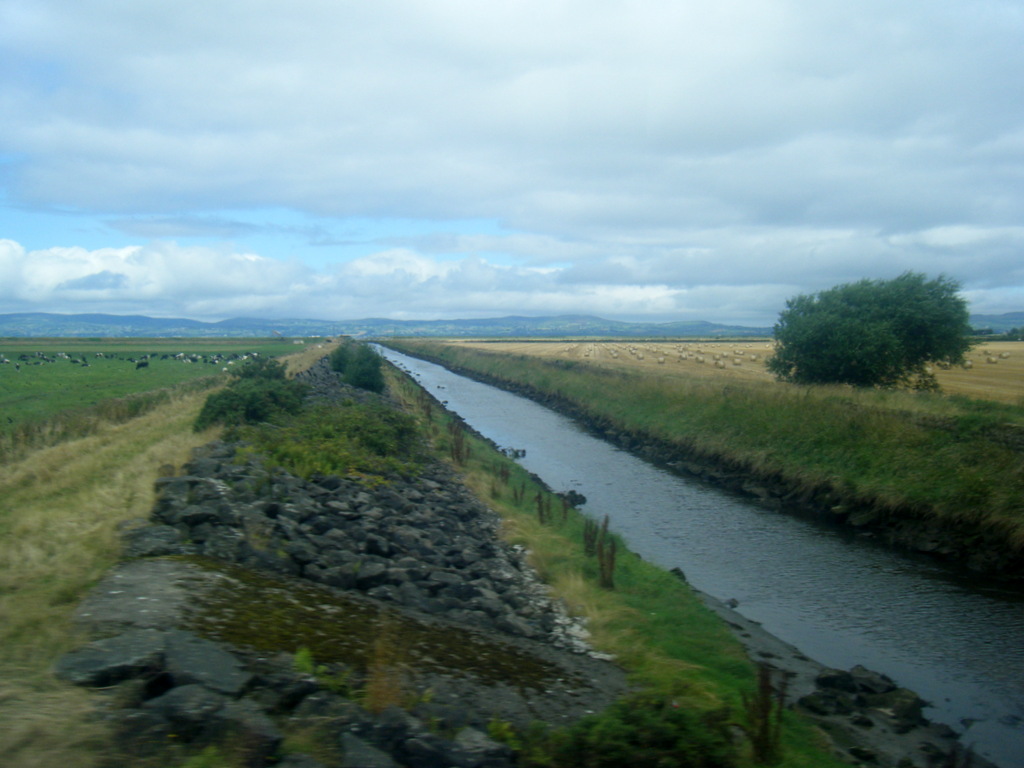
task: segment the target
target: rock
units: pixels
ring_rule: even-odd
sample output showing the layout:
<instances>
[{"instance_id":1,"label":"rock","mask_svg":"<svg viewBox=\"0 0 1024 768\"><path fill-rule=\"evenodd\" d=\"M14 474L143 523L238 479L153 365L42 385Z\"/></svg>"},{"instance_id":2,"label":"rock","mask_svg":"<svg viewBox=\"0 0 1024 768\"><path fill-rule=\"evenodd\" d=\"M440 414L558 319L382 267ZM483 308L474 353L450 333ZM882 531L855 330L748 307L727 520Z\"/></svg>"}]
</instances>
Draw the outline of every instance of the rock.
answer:
<instances>
[{"instance_id":1,"label":"rock","mask_svg":"<svg viewBox=\"0 0 1024 768\"><path fill-rule=\"evenodd\" d=\"M867 669L859 664L850 670L850 674L856 687L856 691L869 694L879 694L888 692L894 690L896 687L895 683L888 677L877 672Z\"/></svg>"},{"instance_id":2,"label":"rock","mask_svg":"<svg viewBox=\"0 0 1024 768\"><path fill-rule=\"evenodd\" d=\"M814 714L825 716L838 715L845 715L853 713L856 709L854 702L851 698L842 692L825 690L799 698L798 704Z\"/></svg>"},{"instance_id":3,"label":"rock","mask_svg":"<svg viewBox=\"0 0 1024 768\"><path fill-rule=\"evenodd\" d=\"M368 744L358 737L350 733L344 733L340 741L344 756L344 765L348 768L403 768L394 761L387 753Z\"/></svg>"},{"instance_id":4,"label":"rock","mask_svg":"<svg viewBox=\"0 0 1024 768\"><path fill-rule=\"evenodd\" d=\"M264 714L254 702L247 700L227 702L216 714L215 718L229 735L236 737L243 746L247 765L265 765L268 759L276 753L283 741L283 735L271 719Z\"/></svg>"},{"instance_id":5,"label":"rock","mask_svg":"<svg viewBox=\"0 0 1024 768\"><path fill-rule=\"evenodd\" d=\"M848 749L848 753L857 760L867 763L877 763L877 755L873 750L863 747L855 746Z\"/></svg>"},{"instance_id":6,"label":"rock","mask_svg":"<svg viewBox=\"0 0 1024 768\"><path fill-rule=\"evenodd\" d=\"M892 690L878 694L866 694L862 696L864 704L871 708L880 710L891 717L895 722L895 728L900 732L904 732L924 723L923 708L928 704L914 692L904 688L895 688Z\"/></svg>"},{"instance_id":7,"label":"rock","mask_svg":"<svg viewBox=\"0 0 1024 768\"><path fill-rule=\"evenodd\" d=\"M55 665L54 674L59 678L77 685L100 687L106 687L131 678L155 675L162 669L164 658L164 639L162 633L152 629L130 631L114 637L96 641L62 656Z\"/></svg>"},{"instance_id":8,"label":"rock","mask_svg":"<svg viewBox=\"0 0 1024 768\"><path fill-rule=\"evenodd\" d=\"M174 527L167 525L146 525L148 526L130 530L124 534L124 555L129 558L140 557L154 557L181 553L185 552L184 541L180 532Z\"/></svg>"},{"instance_id":9,"label":"rock","mask_svg":"<svg viewBox=\"0 0 1024 768\"><path fill-rule=\"evenodd\" d=\"M328 768L324 764L307 755L301 754L289 754L275 764L275 768Z\"/></svg>"},{"instance_id":10,"label":"rock","mask_svg":"<svg viewBox=\"0 0 1024 768\"><path fill-rule=\"evenodd\" d=\"M218 714L228 702L228 698L197 684L174 687L166 693L144 703L143 708L157 713L175 725L182 740L187 741L194 739L209 729L214 720L214 716Z\"/></svg>"},{"instance_id":11,"label":"rock","mask_svg":"<svg viewBox=\"0 0 1024 768\"><path fill-rule=\"evenodd\" d=\"M251 674L245 671L240 661L215 643L198 637L190 632L173 629L166 634L165 669L176 685L201 684L207 688L231 696L238 696L246 687L252 678Z\"/></svg>"},{"instance_id":12,"label":"rock","mask_svg":"<svg viewBox=\"0 0 1024 768\"><path fill-rule=\"evenodd\" d=\"M514 752L506 745L498 743L479 730L467 727L460 730L454 740L457 750L450 754L451 765L461 768L474 768L486 766L490 768L501 768L512 765Z\"/></svg>"},{"instance_id":13,"label":"rock","mask_svg":"<svg viewBox=\"0 0 1024 768\"><path fill-rule=\"evenodd\" d=\"M820 673L816 678L816 683L819 687L843 691L850 693L856 693L858 689L853 676L850 672L832 669L827 669Z\"/></svg>"}]
</instances>

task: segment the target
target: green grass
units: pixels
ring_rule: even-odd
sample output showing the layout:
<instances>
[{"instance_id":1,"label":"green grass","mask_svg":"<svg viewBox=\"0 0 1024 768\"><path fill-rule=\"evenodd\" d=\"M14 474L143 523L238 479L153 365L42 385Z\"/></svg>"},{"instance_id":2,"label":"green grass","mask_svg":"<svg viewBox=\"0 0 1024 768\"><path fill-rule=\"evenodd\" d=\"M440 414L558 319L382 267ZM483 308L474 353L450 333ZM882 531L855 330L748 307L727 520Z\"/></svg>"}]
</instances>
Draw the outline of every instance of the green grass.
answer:
<instances>
[{"instance_id":1,"label":"green grass","mask_svg":"<svg viewBox=\"0 0 1024 768\"><path fill-rule=\"evenodd\" d=\"M404 340L388 346L551 395L621 432L653 437L677 447L681 455L712 459L754 476L781 479L797 490L829 490L849 503L871 505L885 512L930 516L952 524L978 525L996 534L1017 552L1024 548L1024 475L1020 449L994 438L1024 431L1024 408L926 393L859 391L841 387L808 387L708 379L687 381L608 371L592 366L459 348L436 341Z\"/></svg>"},{"instance_id":2,"label":"green grass","mask_svg":"<svg viewBox=\"0 0 1024 768\"><path fill-rule=\"evenodd\" d=\"M279 341L256 340L129 339L96 341L73 339L40 340L36 339L18 340L0 339L0 355L10 360L10 364L0 364L0 430L7 430L21 423L36 422L65 411L90 407L103 400L119 398L155 389L172 387L196 379L220 374L225 366L205 363L186 363L172 358L179 353L202 355L243 355L255 351L265 356L294 352L294 348ZM138 359L149 354L148 366L137 370L132 358ZM70 359L88 361L88 368ZM55 361L47 364L38 354ZM27 360L18 360L23 355L29 356Z\"/></svg>"},{"instance_id":3,"label":"green grass","mask_svg":"<svg viewBox=\"0 0 1024 768\"><path fill-rule=\"evenodd\" d=\"M185 362L174 355L216 355L239 357L254 352L266 356L295 353L295 346L275 340L112 339L104 340L58 339L0 339L0 356L11 362L0 365L0 460L11 461L31 450L93 433L99 424L125 422L183 393L206 390L227 380L223 368L232 369L240 360L218 364ZM133 361L148 355L147 366L138 369Z\"/></svg>"}]
</instances>

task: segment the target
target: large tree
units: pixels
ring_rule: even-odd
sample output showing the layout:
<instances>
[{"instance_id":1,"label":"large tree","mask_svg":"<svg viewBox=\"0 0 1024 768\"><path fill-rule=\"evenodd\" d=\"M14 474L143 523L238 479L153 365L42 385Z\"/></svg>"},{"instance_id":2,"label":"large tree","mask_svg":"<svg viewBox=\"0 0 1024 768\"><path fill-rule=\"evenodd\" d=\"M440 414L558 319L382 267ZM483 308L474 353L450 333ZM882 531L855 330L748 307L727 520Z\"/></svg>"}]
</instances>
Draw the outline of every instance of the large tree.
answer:
<instances>
[{"instance_id":1,"label":"large tree","mask_svg":"<svg viewBox=\"0 0 1024 768\"><path fill-rule=\"evenodd\" d=\"M937 387L929 366L934 363L961 364L971 344L966 301L958 295L960 285L944 275L930 280L923 274L907 272L892 280L866 280L840 285L813 295L800 295L788 301L774 328L777 349L767 363L769 370L782 380L803 384L843 383L864 387L910 386L929 389Z\"/></svg>"}]
</instances>

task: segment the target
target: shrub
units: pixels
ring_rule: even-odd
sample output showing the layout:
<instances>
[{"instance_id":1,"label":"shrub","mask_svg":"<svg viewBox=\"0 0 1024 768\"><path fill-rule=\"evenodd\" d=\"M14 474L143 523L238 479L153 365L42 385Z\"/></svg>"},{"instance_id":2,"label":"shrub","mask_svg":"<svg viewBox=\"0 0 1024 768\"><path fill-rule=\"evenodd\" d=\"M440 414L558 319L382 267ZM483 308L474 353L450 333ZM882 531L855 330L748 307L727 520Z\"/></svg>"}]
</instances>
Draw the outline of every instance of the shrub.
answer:
<instances>
[{"instance_id":1,"label":"shrub","mask_svg":"<svg viewBox=\"0 0 1024 768\"><path fill-rule=\"evenodd\" d=\"M373 392L380 393L384 391L385 384L380 356L367 344L348 341L336 348L329 357L329 362L331 369L341 374L344 382L352 386Z\"/></svg>"},{"instance_id":2,"label":"shrub","mask_svg":"<svg viewBox=\"0 0 1024 768\"><path fill-rule=\"evenodd\" d=\"M727 768L736 765L736 757L728 733L728 713L724 710L700 712L678 706L671 699L662 699L651 693L639 693L621 699L602 713L585 718L569 729L555 748L555 764L569 768L616 768L627 765L633 768Z\"/></svg>"},{"instance_id":3,"label":"shrub","mask_svg":"<svg viewBox=\"0 0 1024 768\"><path fill-rule=\"evenodd\" d=\"M299 382L262 376L238 378L225 389L208 397L193 427L197 432L216 424L235 426L265 422L281 414L296 414L301 410L307 387Z\"/></svg>"},{"instance_id":4,"label":"shrub","mask_svg":"<svg viewBox=\"0 0 1024 768\"><path fill-rule=\"evenodd\" d=\"M256 357L251 359L234 371L234 376L241 379L286 380L286 368L285 364L273 358L265 357Z\"/></svg>"},{"instance_id":5,"label":"shrub","mask_svg":"<svg viewBox=\"0 0 1024 768\"><path fill-rule=\"evenodd\" d=\"M282 426L249 428L242 434L262 453L291 471L304 476L358 473L376 475L386 475L394 472L407 473L412 470L419 453L420 442L415 421L412 417L382 405L367 405L350 401L339 405L323 406L306 411Z\"/></svg>"}]
</instances>

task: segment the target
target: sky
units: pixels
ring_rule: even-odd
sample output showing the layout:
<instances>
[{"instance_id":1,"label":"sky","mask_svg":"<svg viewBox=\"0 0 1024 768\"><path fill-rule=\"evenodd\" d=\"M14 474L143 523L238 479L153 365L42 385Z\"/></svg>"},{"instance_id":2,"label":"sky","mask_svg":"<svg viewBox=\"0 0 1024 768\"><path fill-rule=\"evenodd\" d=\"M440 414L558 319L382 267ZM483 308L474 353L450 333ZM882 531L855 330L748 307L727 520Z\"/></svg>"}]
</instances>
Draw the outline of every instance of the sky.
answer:
<instances>
[{"instance_id":1,"label":"sky","mask_svg":"<svg viewBox=\"0 0 1024 768\"><path fill-rule=\"evenodd\" d=\"M772 325L788 298L864 278L889 279L909 270L959 280L971 313L1024 311L1024 0L505 0L289 0L0 0L0 312L100 312L216 320L230 317L427 319L572 314L634 320Z\"/></svg>"}]
</instances>

